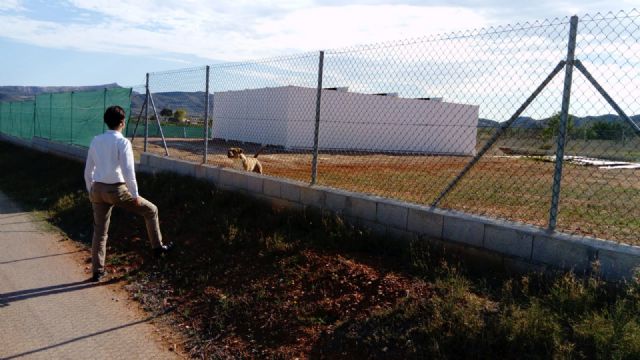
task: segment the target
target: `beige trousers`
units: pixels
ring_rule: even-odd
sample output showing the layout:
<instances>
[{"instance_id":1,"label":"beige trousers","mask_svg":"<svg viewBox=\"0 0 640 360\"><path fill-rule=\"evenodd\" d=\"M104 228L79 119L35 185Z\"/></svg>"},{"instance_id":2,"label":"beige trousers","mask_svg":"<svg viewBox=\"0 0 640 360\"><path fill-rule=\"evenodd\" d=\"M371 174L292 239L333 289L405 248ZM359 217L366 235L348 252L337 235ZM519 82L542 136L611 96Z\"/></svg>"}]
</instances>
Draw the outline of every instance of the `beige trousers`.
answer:
<instances>
[{"instance_id":1,"label":"beige trousers","mask_svg":"<svg viewBox=\"0 0 640 360\"><path fill-rule=\"evenodd\" d=\"M106 251L106 246L111 213L114 205L120 207L144 217L149 239L153 248L159 248L162 244L162 238L159 225L158 214L158 210L156 206L147 200L140 197L140 205L136 204L125 184L112 184L94 183L90 192L90 199L93 207L94 227L94 231L92 241L92 263L93 273L104 271Z\"/></svg>"}]
</instances>

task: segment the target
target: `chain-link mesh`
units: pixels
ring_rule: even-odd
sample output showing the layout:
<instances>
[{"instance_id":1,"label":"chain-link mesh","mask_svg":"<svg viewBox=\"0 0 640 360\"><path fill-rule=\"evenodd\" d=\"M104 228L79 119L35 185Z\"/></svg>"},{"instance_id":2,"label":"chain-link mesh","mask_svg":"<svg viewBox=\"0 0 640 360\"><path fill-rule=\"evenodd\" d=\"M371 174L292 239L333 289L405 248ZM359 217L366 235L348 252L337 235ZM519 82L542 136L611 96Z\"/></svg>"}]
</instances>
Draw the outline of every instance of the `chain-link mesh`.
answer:
<instances>
[{"instance_id":1,"label":"chain-link mesh","mask_svg":"<svg viewBox=\"0 0 640 360\"><path fill-rule=\"evenodd\" d=\"M638 242L640 229L640 139L634 125L621 117L599 92L580 69L576 68L573 75L569 130L558 217L558 230L629 242ZM592 77L635 124L640 124L640 12L633 11L628 13L602 14L581 17L579 22L576 57Z\"/></svg>"},{"instance_id":2,"label":"chain-link mesh","mask_svg":"<svg viewBox=\"0 0 640 360\"><path fill-rule=\"evenodd\" d=\"M128 119L125 130L125 133L128 138L132 140L132 146L135 158L139 160L140 155L144 150L144 131L145 121L144 112L146 87L143 83L142 85L136 85L131 87L131 108L128 114ZM151 134L155 134L152 130Z\"/></svg>"},{"instance_id":3,"label":"chain-link mesh","mask_svg":"<svg viewBox=\"0 0 640 360\"><path fill-rule=\"evenodd\" d=\"M410 40L371 45L244 63L211 65L209 75L210 90L208 163L242 168L242 160L230 158L229 147L241 147L248 158L259 152L263 173L427 205L553 228L567 232L637 243L640 208L640 138L640 104L640 13L635 10L626 13L586 16L579 20L575 63L568 58L570 18L563 18L489 28ZM180 106L201 118L205 104L204 88L206 68L150 74L151 94L165 97L159 107L174 110ZM164 127L172 155L203 162L202 130L189 134L181 122ZM562 125L561 107L563 96L572 94L565 142L559 141ZM551 209L554 178L561 180L558 218ZM150 126L150 151L163 152L154 129ZM573 82L565 81L565 66L573 66ZM562 168L555 165L560 143L563 148ZM164 125L170 121L161 115Z\"/></svg>"},{"instance_id":4,"label":"chain-link mesh","mask_svg":"<svg viewBox=\"0 0 640 360\"><path fill-rule=\"evenodd\" d=\"M264 174L306 181L310 181L310 176L315 124L319 55L316 53L251 62L216 65L211 67L210 74L211 87L213 94L211 139L208 158L210 163L243 169L242 158L229 158L229 149L233 147L241 148L245 157L254 157L258 152Z\"/></svg>"},{"instance_id":5,"label":"chain-link mesh","mask_svg":"<svg viewBox=\"0 0 640 360\"><path fill-rule=\"evenodd\" d=\"M147 100L145 88L136 89L132 98L133 113L128 129L128 135L131 139L135 131L134 148L144 147L145 123L148 116L148 134L147 151L154 153L166 155L165 142L168 149L169 155L199 162L203 159L204 149L206 72L204 67L153 73L149 73L149 92L150 96Z\"/></svg>"},{"instance_id":6,"label":"chain-link mesh","mask_svg":"<svg viewBox=\"0 0 640 360\"><path fill-rule=\"evenodd\" d=\"M364 94L361 101L337 100L332 110L339 113L331 125L339 132L348 135L354 145L336 154L323 154L319 169L320 183L425 204L432 204L494 134L503 122L507 121L565 56L568 20L562 19L530 24L500 27L394 43L368 46L329 52L325 76L329 87L349 87L349 92ZM541 225L545 224L552 178L542 175L552 166L508 153L509 149L535 147L536 141L528 123L518 119L463 178L437 205L441 207ZM543 119L559 110L562 83L554 80L520 116Z\"/></svg>"}]
</instances>

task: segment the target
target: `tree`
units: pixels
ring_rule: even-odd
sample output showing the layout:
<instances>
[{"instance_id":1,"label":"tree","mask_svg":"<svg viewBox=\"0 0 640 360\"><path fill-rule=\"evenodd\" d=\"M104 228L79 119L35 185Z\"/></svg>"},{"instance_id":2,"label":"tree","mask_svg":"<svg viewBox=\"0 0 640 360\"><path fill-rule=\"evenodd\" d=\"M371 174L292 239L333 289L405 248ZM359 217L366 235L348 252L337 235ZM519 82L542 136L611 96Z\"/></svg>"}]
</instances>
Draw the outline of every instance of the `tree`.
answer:
<instances>
[{"instance_id":1,"label":"tree","mask_svg":"<svg viewBox=\"0 0 640 360\"><path fill-rule=\"evenodd\" d=\"M160 112L160 116L166 117L170 117L173 116L173 111L171 109L167 108L163 108Z\"/></svg>"},{"instance_id":2,"label":"tree","mask_svg":"<svg viewBox=\"0 0 640 360\"><path fill-rule=\"evenodd\" d=\"M543 129L542 134L544 141L548 141L552 139L559 134L560 128L560 119L561 115L559 111L546 120L546 127ZM567 137L568 142L568 135L572 133L574 129L574 121L573 116L569 114L568 117L566 133Z\"/></svg>"},{"instance_id":3,"label":"tree","mask_svg":"<svg viewBox=\"0 0 640 360\"><path fill-rule=\"evenodd\" d=\"M588 136L589 139L610 140L616 140L622 137L623 131L626 131L625 126L619 122L613 123L600 121L593 123L589 129Z\"/></svg>"},{"instance_id":4,"label":"tree","mask_svg":"<svg viewBox=\"0 0 640 360\"><path fill-rule=\"evenodd\" d=\"M176 119L180 122L184 122L185 121L187 116L187 112L185 109L179 108L174 111L173 116Z\"/></svg>"}]
</instances>

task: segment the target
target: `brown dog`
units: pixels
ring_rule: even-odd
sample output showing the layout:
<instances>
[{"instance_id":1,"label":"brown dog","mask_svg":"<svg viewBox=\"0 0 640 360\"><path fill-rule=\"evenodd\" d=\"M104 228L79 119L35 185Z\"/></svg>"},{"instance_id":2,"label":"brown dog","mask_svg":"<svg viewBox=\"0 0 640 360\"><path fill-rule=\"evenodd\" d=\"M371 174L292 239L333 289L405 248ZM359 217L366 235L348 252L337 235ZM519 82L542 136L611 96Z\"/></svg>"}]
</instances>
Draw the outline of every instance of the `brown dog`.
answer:
<instances>
[{"instance_id":1,"label":"brown dog","mask_svg":"<svg viewBox=\"0 0 640 360\"><path fill-rule=\"evenodd\" d=\"M244 155L242 148L235 147L231 147L228 151L227 156L234 160L234 165L247 171L250 171L262 174L262 166L257 157L261 151L262 148L255 154L253 158L249 158Z\"/></svg>"}]
</instances>

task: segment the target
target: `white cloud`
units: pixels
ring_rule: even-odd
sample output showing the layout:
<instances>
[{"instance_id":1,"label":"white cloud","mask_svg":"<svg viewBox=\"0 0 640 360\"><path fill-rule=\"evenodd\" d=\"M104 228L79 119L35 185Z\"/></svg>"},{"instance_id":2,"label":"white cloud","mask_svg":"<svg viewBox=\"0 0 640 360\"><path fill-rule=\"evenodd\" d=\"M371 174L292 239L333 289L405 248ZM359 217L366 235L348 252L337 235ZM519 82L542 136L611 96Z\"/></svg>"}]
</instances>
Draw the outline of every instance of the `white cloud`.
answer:
<instances>
[{"instance_id":1,"label":"white cloud","mask_svg":"<svg viewBox=\"0 0 640 360\"><path fill-rule=\"evenodd\" d=\"M326 7L311 7L300 1L279 2L277 6L271 6L269 1L243 1L210 3L206 1L192 0L184 1L170 0L162 2L143 0L133 2L121 0L69 0L76 9L92 12L104 17L104 21L89 24L85 22L60 23L35 20L24 16L0 15L0 32L5 37L40 46L89 51L118 52L128 54L147 54L152 55L172 53L221 60L234 60L251 59L324 48L331 48L416 36L441 31L483 26L488 21L473 11L461 8L382 5L361 5Z\"/></svg>"},{"instance_id":2,"label":"white cloud","mask_svg":"<svg viewBox=\"0 0 640 360\"><path fill-rule=\"evenodd\" d=\"M19 11L24 10L23 3L22 5L22 0L2 0L2 2L0 2L0 11Z\"/></svg>"}]
</instances>

